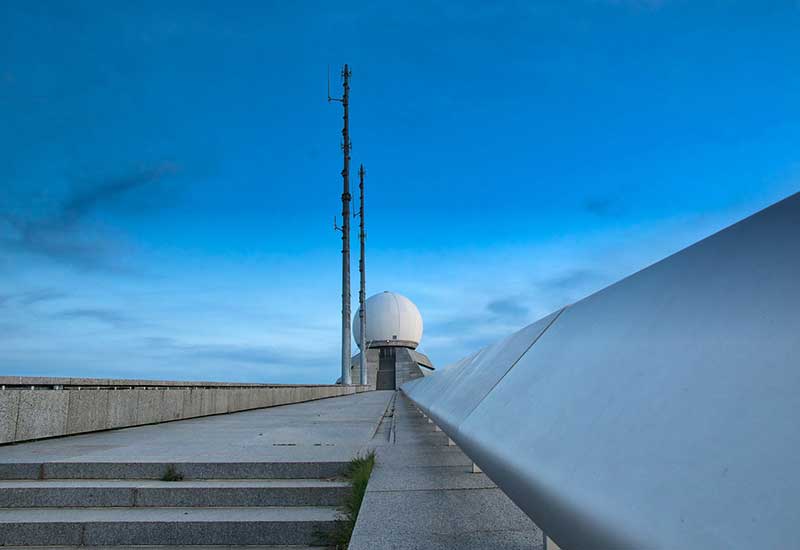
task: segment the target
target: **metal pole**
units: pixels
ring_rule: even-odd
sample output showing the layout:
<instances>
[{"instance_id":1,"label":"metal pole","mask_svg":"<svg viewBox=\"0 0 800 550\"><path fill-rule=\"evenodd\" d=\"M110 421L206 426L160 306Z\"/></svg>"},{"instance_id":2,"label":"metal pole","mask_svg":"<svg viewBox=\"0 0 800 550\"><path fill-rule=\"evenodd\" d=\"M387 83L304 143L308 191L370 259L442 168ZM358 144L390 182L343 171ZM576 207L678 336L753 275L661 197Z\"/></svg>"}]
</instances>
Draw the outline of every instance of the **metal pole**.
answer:
<instances>
[{"instance_id":1,"label":"metal pole","mask_svg":"<svg viewBox=\"0 0 800 550\"><path fill-rule=\"evenodd\" d=\"M341 173L343 178L342 209L342 238L343 242L342 255L342 363L342 385L352 385L350 366L351 356L351 326L350 285L350 203L351 197L349 189L350 142L349 135L349 80L351 73L346 63L341 73L343 80L343 96L341 102L343 106L343 127L342 131L343 141L342 145L344 160L343 168Z\"/></svg>"},{"instance_id":2,"label":"metal pole","mask_svg":"<svg viewBox=\"0 0 800 550\"><path fill-rule=\"evenodd\" d=\"M365 171L362 163L359 170L359 182L360 204L359 216L360 226L359 236L360 242L360 259L359 263L360 279L359 300L361 345L360 364L360 385L367 385L367 366L366 355L368 348L366 329L365 280L365 241L366 235L365 231L364 208L364 183Z\"/></svg>"}]
</instances>

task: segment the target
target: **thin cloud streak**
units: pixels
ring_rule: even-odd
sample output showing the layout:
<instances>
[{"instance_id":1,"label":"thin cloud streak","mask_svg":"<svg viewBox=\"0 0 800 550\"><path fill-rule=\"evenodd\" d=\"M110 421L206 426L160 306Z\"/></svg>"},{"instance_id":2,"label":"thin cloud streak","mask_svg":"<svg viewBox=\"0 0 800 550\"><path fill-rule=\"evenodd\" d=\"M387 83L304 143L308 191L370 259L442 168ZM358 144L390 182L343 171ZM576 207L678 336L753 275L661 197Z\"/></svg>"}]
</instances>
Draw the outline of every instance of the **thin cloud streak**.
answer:
<instances>
[{"instance_id":1,"label":"thin cloud streak","mask_svg":"<svg viewBox=\"0 0 800 550\"><path fill-rule=\"evenodd\" d=\"M9 230L10 236L0 238L0 246L8 252L30 254L77 268L98 270L115 268L113 260L118 250L118 246L82 229L81 224L90 213L138 188L156 183L166 176L175 173L177 167L172 163L163 163L153 167L120 177L94 184L88 189L76 192L66 199L53 214L42 219L25 219L10 213L0 213L0 220Z\"/></svg>"},{"instance_id":2,"label":"thin cloud streak","mask_svg":"<svg viewBox=\"0 0 800 550\"><path fill-rule=\"evenodd\" d=\"M115 328L119 328L133 324L135 323L130 317L118 311L107 309L85 308L78 308L60 311L51 316L56 319L72 320L85 319L96 321L109 325Z\"/></svg>"}]
</instances>

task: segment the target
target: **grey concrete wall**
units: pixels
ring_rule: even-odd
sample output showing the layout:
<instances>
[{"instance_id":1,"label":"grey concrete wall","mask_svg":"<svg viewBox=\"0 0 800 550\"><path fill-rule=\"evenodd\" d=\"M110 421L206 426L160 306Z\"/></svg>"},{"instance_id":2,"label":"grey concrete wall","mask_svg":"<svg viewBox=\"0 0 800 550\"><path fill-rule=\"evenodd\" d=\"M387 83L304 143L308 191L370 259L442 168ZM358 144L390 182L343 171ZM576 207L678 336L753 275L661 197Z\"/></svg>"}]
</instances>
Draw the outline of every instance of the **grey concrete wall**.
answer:
<instances>
[{"instance_id":1,"label":"grey concrete wall","mask_svg":"<svg viewBox=\"0 0 800 550\"><path fill-rule=\"evenodd\" d=\"M352 394L370 390L369 386L234 386L196 387L192 384L183 387L161 384L166 387L147 389L143 388L118 390L105 388L73 389L0 389L0 444L184 419L202 416L227 413Z\"/></svg>"},{"instance_id":2,"label":"grey concrete wall","mask_svg":"<svg viewBox=\"0 0 800 550\"><path fill-rule=\"evenodd\" d=\"M418 363L423 360L425 364L432 366L431 362L425 355L408 348L397 347L395 351L396 355L395 370L396 388L399 388L403 383L424 376ZM377 380L377 374L379 367L379 356L380 350L376 348L367 349L367 383L373 390L376 386ZM351 375L353 381L358 381L360 376L360 354L356 354L351 361Z\"/></svg>"},{"instance_id":3,"label":"grey concrete wall","mask_svg":"<svg viewBox=\"0 0 800 550\"><path fill-rule=\"evenodd\" d=\"M414 379L424 377L415 358L412 354L410 349L400 348L396 350L395 372L396 388L400 388L400 386L406 382Z\"/></svg>"},{"instance_id":4,"label":"grey concrete wall","mask_svg":"<svg viewBox=\"0 0 800 550\"><path fill-rule=\"evenodd\" d=\"M130 379L59 377L22 376L0 376L0 386L51 386L56 385L84 387L106 386L119 389L127 387L210 387L241 388L266 387L270 388L279 387L300 387L295 384L279 384L257 383L198 381ZM301 387L327 387L327 384L306 384Z\"/></svg>"},{"instance_id":5,"label":"grey concrete wall","mask_svg":"<svg viewBox=\"0 0 800 550\"><path fill-rule=\"evenodd\" d=\"M379 350L376 348L371 348L367 350L367 384L373 389L375 389L377 378L377 372L379 365ZM353 356L351 360L351 372L352 380L355 382L360 380L360 353Z\"/></svg>"}]
</instances>

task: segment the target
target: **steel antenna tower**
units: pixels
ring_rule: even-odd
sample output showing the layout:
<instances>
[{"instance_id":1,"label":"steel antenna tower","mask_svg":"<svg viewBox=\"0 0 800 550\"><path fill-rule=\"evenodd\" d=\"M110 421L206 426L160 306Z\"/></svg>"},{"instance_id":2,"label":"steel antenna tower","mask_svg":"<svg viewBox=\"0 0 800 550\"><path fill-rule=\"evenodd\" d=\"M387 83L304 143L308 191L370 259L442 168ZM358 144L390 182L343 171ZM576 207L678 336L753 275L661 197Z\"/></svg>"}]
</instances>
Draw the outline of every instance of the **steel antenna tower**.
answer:
<instances>
[{"instance_id":1,"label":"steel antenna tower","mask_svg":"<svg viewBox=\"0 0 800 550\"><path fill-rule=\"evenodd\" d=\"M335 101L340 102L343 107L342 147L344 160L343 168L341 174L343 179L342 208L343 225L339 228L334 217L334 227L342 232L342 347L341 366L342 372L341 381L342 385L352 385L350 369L351 347L350 316L351 318L350 295L350 206L351 196L349 190L349 175L350 153L351 146L349 136L349 81L351 73L347 64L345 64L341 73L343 81L343 97L334 99L330 94L330 78L328 78L328 102Z\"/></svg>"},{"instance_id":2,"label":"steel antenna tower","mask_svg":"<svg viewBox=\"0 0 800 550\"><path fill-rule=\"evenodd\" d=\"M360 278L359 301L361 345L360 362L360 385L367 385L367 365L366 356L369 345L366 334L365 275L365 243L366 235L365 230L364 207L364 183L365 171L362 163L359 170L359 184L360 208L358 213L360 225L359 235L360 245L360 255L359 266Z\"/></svg>"}]
</instances>

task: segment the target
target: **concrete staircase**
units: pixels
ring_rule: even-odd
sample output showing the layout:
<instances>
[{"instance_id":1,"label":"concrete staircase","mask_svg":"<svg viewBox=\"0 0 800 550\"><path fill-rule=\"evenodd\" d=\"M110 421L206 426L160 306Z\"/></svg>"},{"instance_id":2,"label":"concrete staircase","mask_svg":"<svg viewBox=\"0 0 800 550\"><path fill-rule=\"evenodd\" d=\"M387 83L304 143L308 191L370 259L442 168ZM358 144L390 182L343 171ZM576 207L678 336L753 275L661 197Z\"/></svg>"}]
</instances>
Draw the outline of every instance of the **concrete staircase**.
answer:
<instances>
[{"instance_id":1,"label":"concrete staircase","mask_svg":"<svg viewBox=\"0 0 800 550\"><path fill-rule=\"evenodd\" d=\"M177 546L247 546L300 548L318 543L318 533L333 529L337 514L336 507L351 489L348 483L336 478L346 463L339 462L265 463L101 463L56 462L5 464L0 467L0 547L84 547ZM169 472L184 477L176 482L161 480Z\"/></svg>"}]
</instances>

